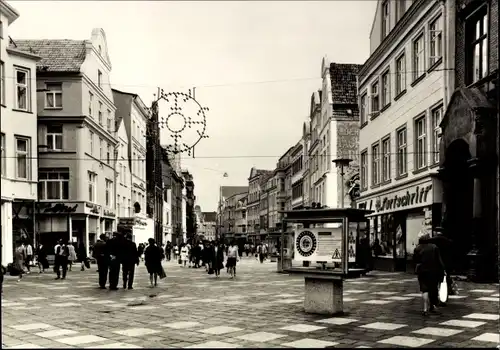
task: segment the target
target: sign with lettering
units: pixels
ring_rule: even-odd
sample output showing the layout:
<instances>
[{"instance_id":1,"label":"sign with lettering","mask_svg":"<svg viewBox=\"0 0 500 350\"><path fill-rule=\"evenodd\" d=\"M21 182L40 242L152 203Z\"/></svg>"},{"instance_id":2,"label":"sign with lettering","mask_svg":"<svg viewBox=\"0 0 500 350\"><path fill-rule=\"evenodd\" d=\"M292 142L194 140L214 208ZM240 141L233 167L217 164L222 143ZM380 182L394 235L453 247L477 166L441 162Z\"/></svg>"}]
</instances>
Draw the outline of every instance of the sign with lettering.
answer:
<instances>
[{"instance_id":1,"label":"sign with lettering","mask_svg":"<svg viewBox=\"0 0 500 350\"><path fill-rule=\"evenodd\" d=\"M432 191L432 184L420 184L410 188L382 195L374 199L369 199L358 204L358 208L362 209L375 210L375 212L380 214L392 212L400 210L410 209L419 207L432 205L433 201Z\"/></svg>"},{"instance_id":2,"label":"sign with lettering","mask_svg":"<svg viewBox=\"0 0 500 350\"><path fill-rule=\"evenodd\" d=\"M47 206L46 207L41 209L41 212L46 213L58 213L67 214L76 212L77 208L78 208L78 204L75 204L72 206L61 203L56 203L58 204L47 204Z\"/></svg>"}]
</instances>

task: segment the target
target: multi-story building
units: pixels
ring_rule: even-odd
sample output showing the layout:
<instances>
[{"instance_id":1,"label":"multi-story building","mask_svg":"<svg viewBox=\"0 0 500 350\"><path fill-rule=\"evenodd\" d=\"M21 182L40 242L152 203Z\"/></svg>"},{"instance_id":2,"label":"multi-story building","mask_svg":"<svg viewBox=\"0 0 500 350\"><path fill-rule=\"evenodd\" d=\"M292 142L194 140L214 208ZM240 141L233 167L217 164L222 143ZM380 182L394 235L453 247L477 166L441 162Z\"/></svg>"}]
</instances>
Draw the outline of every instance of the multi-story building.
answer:
<instances>
[{"instance_id":1,"label":"multi-story building","mask_svg":"<svg viewBox=\"0 0 500 350\"><path fill-rule=\"evenodd\" d=\"M217 215L217 212L202 212L201 221L201 222L200 226L198 230L198 234L203 237L203 239L210 241L214 241L216 238Z\"/></svg>"},{"instance_id":2,"label":"multi-story building","mask_svg":"<svg viewBox=\"0 0 500 350\"><path fill-rule=\"evenodd\" d=\"M447 93L444 88L447 75L447 54L443 49L443 43L448 40L443 31L445 13L443 2L423 0L395 1L378 1L374 22L370 36L371 54L360 71L358 85L359 104L361 196L358 200L358 206L373 210L371 217L371 241L381 245L381 253L375 259L375 268L413 271L412 256L420 232L431 230L441 224L441 194L440 183L435 176L439 163L439 138L444 106L447 100Z\"/></svg>"},{"instance_id":3,"label":"multi-story building","mask_svg":"<svg viewBox=\"0 0 500 350\"><path fill-rule=\"evenodd\" d=\"M116 137L118 141L118 146L116 150L116 171L117 179L115 183L116 189L116 212L119 222L121 218L131 218L134 216L134 212L132 204L132 177L129 158L129 139L125 121L118 111L119 107L119 103L115 98L114 102L117 107L117 111L115 120L116 130Z\"/></svg>"},{"instance_id":4,"label":"multi-story building","mask_svg":"<svg viewBox=\"0 0 500 350\"><path fill-rule=\"evenodd\" d=\"M115 114L117 121L122 122L127 136L128 143L120 141L117 147L119 153L126 153L127 162L117 161L116 168L118 178L121 184L122 178L130 174L129 198L131 199L131 215L127 217L122 217L119 221L121 228L125 224L132 224L132 234L138 242L145 242L150 238L154 237L154 233L150 231L154 224L151 219L146 215L146 140L147 122L149 118L149 111L139 96L135 94L112 89L114 103L117 109ZM123 200L123 195L119 198L117 193L117 203Z\"/></svg>"},{"instance_id":5,"label":"multi-story building","mask_svg":"<svg viewBox=\"0 0 500 350\"><path fill-rule=\"evenodd\" d=\"M183 179L175 169L175 168L170 169L171 181L171 216L172 238L172 243L179 244L183 242L183 228L185 220L183 214L183 195L184 183Z\"/></svg>"},{"instance_id":6,"label":"multi-story building","mask_svg":"<svg viewBox=\"0 0 500 350\"><path fill-rule=\"evenodd\" d=\"M303 181L303 207L307 208L311 206L310 195L310 189L311 185L310 178L310 162L309 151L311 143L310 123L308 117L308 120L304 122L303 127L302 137L303 147Z\"/></svg>"},{"instance_id":7,"label":"multi-story building","mask_svg":"<svg viewBox=\"0 0 500 350\"><path fill-rule=\"evenodd\" d=\"M162 207L163 213L162 223L163 225L163 241L166 245L167 242L174 242L172 217L174 208L173 199L174 198L173 191L173 174L172 176L173 169L170 162L166 149L162 147L161 150L161 165L162 177L163 199L163 203Z\"/></svg>"},{"instance_id":8,"label":"multi-story building","mask_svg":"<svg viewBox=\"0 0 500 350\"><path fill-rule=\"evenodd\" d=\"M248 236L255 240L256 236L260 235L260 200L261 192L260 179L271 171L267 170L258 169L252 166L248 180L249 184L248 188L247 209L247 228Z\"/></svg>"},{"instance_id":9,"label":"multi-story building","mask_svg":"<svg viewBox=\"0 0 500 350\"><path fill-rule=\"evenodd\" d=\"M229 208L227 200L235 195L244 194L248 193L248 186L221 186L219 190L219 202L223 205L219 205L219 210L217 219L219 227L218 233L221 234L221 238L225 236L229 231L229 221L228 223L231 208Z\"/></svg>"},{"instance_id":10,"label":"multi-story building","mask_svg":"<svg viewBox=\"0 0 500 350\"><path fill-rule=\"evenodd\" d=\"M440 175L443 185L443 217L442 224L445 235L452 239L455 246L453 260L457 272L466 271L470 279L477 281L498 281L499 238L499 169L499 105L500 101L499 88L499 70L498 1L486 1L456 0L446 2L433 10L440 17L441 28L432 26L435 20L429 22L428 35L431 44L428 65L430 69L443 70L444 100L445 111L441 125L441 145L439 155L434 152L431 164L440 159ZM431 151L436 143L434 127L438 121L434 119L434 114L427 112L427 119L430 125ZM418 1L408 11L418 12L421 6ZM442 51L431 51L437 48Z\"/></svg>"},{"instance_id":11,"label":"multi-story building","mask_svg":"<svg viewBox=\"0 0 500 350\"><path fill-rule=\"evenodd\" d=\"M277 231L279 227L278 223L280 222L278 213L279 209L278 203L279 181L279 177L274 170L269 176L266 183L266 188L268 203L267 207L268 209L268 223L267 230L269 233Z\"/></svg>"},{"instance_id":12,"label":"multi-story building","mask_svg":"<svg viewBox=\"0 0 500 350\"><path fill-rule=\"evenodd\" d=\"M235 230L236 236L247 239L247 207L248 187L247 191L242 194L238 200L236 204L235 211Z\"/></svg>"},{"instance_id":13,"label":"multi-story building","mask_svg":"<svg viewBox=\"0 0 500 350\"><path fill-rule=\"evenodd\" d=\"M277 206L278 210L277 223L279 223L281 228L282 215L279 213L280 211L291 210L291 198L292 194L291 183L291 154L294 148L295 147L290 147L285 153L278 161L275 172L277 179Z\"/></svg>"},{"instance_id":14,"label":"multi-story building","mask_svg":"<svg viewBox=\"0 0 500 350\"><path fill-rule=\"evenodd\" d=\"M248 187L242 187L241 192L233 194L228 197L224 199L223 211L222 232L225 239L230 241L231 239L236 238L240 239L242 238L246 238L246 232L244 236L242 230L238 225L242 223L237 221L241 221L241 210L238 210L238 206L241 206L241 202L247 195Z\"/></svg>"},{"instance_id":15,"label":"multi-story building","mask_svg":"<svg viewBox=\"0 0 500 350\"><path fill-rule=\"evenodd\" d=\"M19 17L19 13L12 7L4 1L0 1L0 82L1 151L1 262L4 267L13 260L13 253L18 240L28 241L34 245L36 228L35 223L38 173L37 152L38 141L37 132L37 87L35 81L37 73L36 64L40 58L34 53L9 43L9 26ZM63 187L67 194L68 187Z\"/></svg>"},{"instance_id":16,"label":"multi-story building","mask_svg":"<svg viewBox=\"0 0 500 350\"><path fill-rule=\"evenodd\" d=\"M269 180L273 178L273 172L268 172L259 178L260 199L259 206L259 235L257 236L258 240L264 240L268 234L269 224L269 189L268 184Z\"/></svg>"},{"instance_id":17,"label":"multi-story building","mask_svg":"<svg viewBox=\"0 0 500 350\"><path fill-rule=\"evenodd\" d=\"M309 128L310 132L310 143L308 153L309 175L307 181L309 185L309 206L313 203L321 203L320 193L321 195L323 193L316 189L322 187L317 184L324 179L319 177L319 160L320 140L319 136L320 128L319 126L321 117L322 95L322 91L320 90L313 93L310 100Z\"/></svg>"},{"instance_id":18,"label":"multi-story building","mask_svg":"<svg viewBox=\"0 0 500 350\"><path fill-rule=\"evenodd\" d=\"M303 177L304 171L304 149L303 140L301 139L294 147L293 151L291 153L291 184L292 188L291 205L293 210L300 209L304 208L303 196L304 192L304 181Z\"/></svg>"},{"instance_id":19,"label":"multi-story building","mask_svg":"<svg viewBox=\"0 0 500 350\"><path fill-rule=\"evenodd\" d=\"M350 204L347 188L344 188L345 199L341 198L342 186L346 187L342 180L340 172L331 161L340 158L348 158L353 160L349 168L345 170L345 181L358 172L358 134L359 130L357 101L356 94L356 77L361 66L356 64L344 64L330 63L325 56L322 63L322 76L323 80L321 94L314 96L311 102L311 134L310 163L313 170L310 174L311 180L311 201L332 208L339 208L346 202ZM316 105L317 101L321 103L320 109Z\"/></svg>"},{"instance_id":20,"label":"multi-story building","mask_svg":"<svg viewBox=\"0 0 500 350\"><path fill-rule=\"evenodd\" d=\"M192 174L187 170L183 170L182 173L184 180L185 186L185 194L186 202L185 206L186 228L186 236L187 240L193 239L196 234L196 217L194 209L196 198L194 194L194 181Z\"/></svg>"},{"instance_id":21,"label":"multi-story building","mask_svg":"<svg viewBox=\"0 0 500 350\"><path fill-rule=\"evenodd\" d=\"M116 226L115 199L115 148L118 143L115 134L115 106L109 80L111 68L106 37L103 29L93 29L90 40L18 40L12 43L12 47L39 55L43 58L37 63L37 90L42 92L37 95L38 114L39 166L39 223L40 241L52 247L59 238L74 240L85 243L87 250L100 233L111 233Z\"/></svg>"}]
</instances>

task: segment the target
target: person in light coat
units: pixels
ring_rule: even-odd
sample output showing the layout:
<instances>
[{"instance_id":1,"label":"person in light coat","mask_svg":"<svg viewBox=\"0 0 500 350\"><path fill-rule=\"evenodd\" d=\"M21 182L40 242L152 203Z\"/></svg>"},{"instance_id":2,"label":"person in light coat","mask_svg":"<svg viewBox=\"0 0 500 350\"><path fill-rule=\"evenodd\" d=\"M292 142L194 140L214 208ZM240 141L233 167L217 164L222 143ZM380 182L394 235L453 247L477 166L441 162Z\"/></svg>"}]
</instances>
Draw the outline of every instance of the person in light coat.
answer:
<instances>
[{"instance_id":1,"label":"person in light coat","mask_svg":"<svg viewBox=\"0 0 500 350\"><path fill-rule=\"evenodd\" d=\"M189 254L190 254L188 245L184 244L181 246L181 250L180 253L182 264L183 262L183 264L185 268L189 259Z\"/></svg>"},{"instance_id":2,"label":"person in light coat","mask_svg":"<svg viewBox=\"0 0 500 350\"><path fill-rule=\"evenodd\" d=\"M75 249L72 242L69 242L67 246L68 248L69 256L68 254L68 259L69 271L71 271L73 262L77 260L76 250Z\"/></svg>"}]
</instances>

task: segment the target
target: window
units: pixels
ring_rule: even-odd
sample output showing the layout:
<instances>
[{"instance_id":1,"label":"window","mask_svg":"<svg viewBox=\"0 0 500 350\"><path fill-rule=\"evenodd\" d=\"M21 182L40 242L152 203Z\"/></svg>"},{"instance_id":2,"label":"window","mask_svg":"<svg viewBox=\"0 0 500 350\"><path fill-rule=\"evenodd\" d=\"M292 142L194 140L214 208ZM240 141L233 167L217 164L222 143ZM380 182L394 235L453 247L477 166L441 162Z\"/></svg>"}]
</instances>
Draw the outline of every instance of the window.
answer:
<instances>
[{"instance_id":1,"label":"window","mask_svg":"<svg viewBox=\"0 0 500 350\"><path fill-rule=\"evenodd\" d=\"M97 174L90 171L88 171L88 178L89 202L96 202L97 199L96 196Z\"/></svg>"},{"instance_id":2,"label":"window","mask_svg":"<svg viewBox=\"0 0 500 350\"><path fill-rule=\"evenodd\" d=\"M1 105L5 105L5 67L4 62L1 62L0 60L0 103Z\"/></svg>"},{"instance_id":3,"label":"window","mask_svg":"<svg viewBox=\"0 0 500 350\"><path fill-rule=\"evenodd\" d=\"M93 113L92 109L93 103L93 95L90 91L89 93L89 107L88 105L89 111L89 116L92 117L93 117Z\"/></svg>"},{"instance_id":4,"label":"window","mask_svg":"<svg viewBox=\"0 0 500 350\"><path fill-rule=\"evenodd\" d=\"M61 125L48 125L47 128L46 140L47 144L47 148L50 150L62 150L63 146L63 126Z\"/></svg>"},{"instance_id":5,"label":"window","mask_svg":"<svg viewBox=\"0 0 500 350\"><path fill-rule=\"evenodd\" d=\"M360 99L360 119L361 125L362 125L367 122L367 114L366 116L367 110L367 95L366 93L362 95Z\"/></svg>"},{"instance_id":6,"label":"window","mask_svg":"<svg viewBox=\"0 0 500 350\"><path fill-rule=\"evenodd\" d=\"M429 62L429 66L431 66L438 62L442 57L442 24L441 15L429 24L429 32L430 40L429 38L430 45Z\"/></svg>"},{"instance_id":7,"label":"window","mask_svg":"<svg viewBox=\"0 0 500 350\"><path fill-rule=\"evenodd\" d=\"M50 91L45 91L45 108L47 109L51 109L62 108L62 83L47 83L46 85L46 89Z\"/></svg>"},{"instance_id":8,"label":"window","mask_svg":"<svg viewBox=\"0 0 500 350\"><path fill-rule=\"evenodd\" d=\"M390 30L390 9L389 0L387 0L383 2L382 7L382 39L383 39L389 34Z\"/></svg>"},{"instance_id":9,"label":"window","mask_svg":"<svg viewBox=\"0 0 500 350\"><path fill-rule=\"evenodd\" d=\"M467 19L466 26L466 49L467 83L471 84L483 78L487 75L488 67L488 19L487 8L484 6Z\"/></svg>"},{"instance_id":10,"label":"window","mask_svg":"<svg viewBox=\"0 0 500 350\"><path fill-rule=\"evenodd\" d=\"M98 87L101 88L102 88L102 73L99 69L98 71Z\"/></svg>"},{"instance_id":11,"label":"window","mask_svg":"<svg viewBox=\"0 0 500 350\"><path fill-rule=\"evenodd\" d=\"M113 131L113 127L112 129L113 122L111 112L110 110L107 110L107 128L108 132L112 133Z\"/></svg>"},{"instance_id":12,"label":"window","mask_svg":"<svg viewBox=\"0 0 500 350\"><path fill-rule=\"evenodd\" d=\"M104 142L102 138L99 138L99 160L101 160L101 162L104 158L103 154L104 150L103 147L104 149Z\"/></svg>"},{"instance_id":13,"label":"window","mask_svg":"<svg viewBox=\"0 0 500 350\"><path fill-rule=\"evenodd\" d=\"M406 1L408 0L396 0L397 11L397 20L400 20L403 16L406 11Z\"/></svg>"},{"instance_id":14,"label":"window","mask_svg":"<svg viewBox=\"0 0 500 350\"><path fill-rule=\"evenodd\" d=\"M371 110L372 114L375 113L379 112L380 107L379 103L379 99L378 82L376 82L372 85L371 90Z\"/></svg>"},{"instance_id":15,"label":"window","mask_svg":"<svg viewBox=\"0 0 500 350\"><path fill-rule=\"evenodd\" d=\"M397 131L397 175L400 176L407 174L407 131L405 127Z\"/></svg>"},{"instance_id":16,"label":"window","mask_svg":"<svg viewBox=\"0 0 500 350\"><path fill-rule=\"evenodd\" d=\"M94 133L91 131L89 131L90 147L90 154L93 155L94 151Z\"/></svg>"},{"instance_id":17,"label":"window","mask_svg":"<svg viewBox=\"0 0 500 350\"><path fill-rule=\"evenodd\" d=\"M406 88L406 58L404 53L396 59L396 96L402 93Z\"/></svg>"},{"instance_id":18,"label":"window","mask_svg":"<svg viewBox=\"0 0 500 350\"><path fill-rule=\"evenodd\" d=\"M368 156L367 151L364 151L361 155L361 187L362 189L366 189L367 187L368 181L367 175L368 177Z\"/></svg>"},{"instance_id":19,"label":"window","mask_svg":"<svg viewBox=\"0 0 500 350\"><path fill-rule=\"evenodd\" d=\"M107 147L107 164L111 164L111 159L112 149L111 145L108 144Z\"/></svg>"},{"instance_id":20,"label":"window","mask_svg":"<svg viewBox=\"0 0 500 350\"><path fill-rule=\"evenodd\" d=\"M29 69L21 68L15 68L15 75L16 83L15 81L16 91L15 89L16 97L16 104L15 108L24 111L29 111L29 97L30 93L29 89L30 85L30 73Z\"/></svg>"},{"instance_id":21,"label":"window","mask_svg":"<svg viewBox=\"0 0 500 350\"><path fill-rule=\"evenodd\" d=\"M16 174L17 178L22 179L29 179L29 173L30 169L29 164L30 142L29 138L20 137L16 137Z\"/></svg>"},{"instance_id":22,"label":"window","mask_svg":"<svg viewBox=\"0 0 500 350\"><path fill-rule=\"evenodd\" d=\"M426 122L425 117L421 117L415 121L415 155L416 161L415 159L416 170L424 168L427 164L427 160L426 156L427 152L426 137Z\"/></svg>"},{"instance_id":23,"label":"window","mask_svg":"<svg viewBox=\"0 0 500 350\"><path fill-rule=\"evenodd\" d=\"M1 174L2 176L6 176L6 138L5 134L2 133L1 136L0 145L1 143Z\"/></svg>"},{"instance_id":24,"label":"window","mask_svg":"<svg viewBox=\"0 0 500 350\"><path fill-rule=\"evenodd\" d=\"M378 185L380 182L380 148L379 144L377 144L372 146L372 185Z\"/></svg>"},{"instance_id":25,"label":"window","mask_svg":"<svg viewBox=\"0 0 500 350\"><path fill-rule=\"evenodd\" d=\"M383 142L382 143L382 179L385 183L385 181L389 181L391 178L391 168L390 164L391 158L390 139L389 137L381 141Z\"/></svg>"},{"instance_id":26,"label":"window","mask_svg":"<svg viewBox=\"0 0 500 350\"><path fill-rule=\"evenodd\" d=\"M435 164L439 163L439 158L440 130L440 125L443 115L443 106L434 109L431 115L432 121L432 163Z\"/></svg>"},{"instance_id":27,"label":"window","mask_svg":"<svg viewBox=\"0 0 500 350\"><path fill-rule=\"evenodd\" d=\"M425 54L424 45L424 37L421 33L413 42L413 64L412 68L413 72L413 80L416 80L425 73L425 69L424 52Z\"/></svg>"},{"instance_id":28,"label":"window","mask_svg":"<svg viewBox=\"0 0 500 350\"><path fill-rule=\"evenodd\" d=\"M113 190L113 182L110 180L106 179L105 200L106 206L109 208L111 208L113 204L113 200L112 202L113 194L112 196Z\"/></svg>"},{"instance_id":29,"label":"window","mask_svg":"<svg viewBox=\"0 0 500 350\"><path fill-rule=\"evenodd\" d=\"M102 102L99 102L98 107L98 121L100 125L103 125L103 120L102 105L103 107Z\"/></svg>"},{"instance_id":30,"label":"window","mask_svg":"<svg viewBox=\"0 0 500 350\"><path fill-rule=\"evenodd\" d=\"M390 90L390 73L388 69L382 76L382 106L384 107L388 105L391 101Z\"/></svg>"},{"instance_id":31,"label":"window","mask_svg":"<svg viewBox=\"0 0 500 350\"><path fill-rule=\"evenodd\" d=\"M69 168L59 169L39 169L38 194L40 200L65 200L69 199Z\"/></svg>"}]
</instances>

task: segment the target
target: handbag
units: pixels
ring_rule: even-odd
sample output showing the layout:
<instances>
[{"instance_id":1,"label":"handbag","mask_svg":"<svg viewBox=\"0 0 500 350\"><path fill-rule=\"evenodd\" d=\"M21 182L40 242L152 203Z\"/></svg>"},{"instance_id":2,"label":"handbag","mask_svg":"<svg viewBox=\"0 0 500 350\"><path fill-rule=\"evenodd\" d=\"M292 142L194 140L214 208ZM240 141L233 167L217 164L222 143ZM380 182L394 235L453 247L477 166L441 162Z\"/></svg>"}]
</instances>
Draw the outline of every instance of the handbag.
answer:
<instances>
[{"instance_id":1,"label":"handbag","mask_svg":"<svg viewBox=\"0 0 500 350\"><path fill-rule=\"evenodd\" d=\"M87 269L90 269L90 259L86 258L88 259L85 259L84 264Z\"/></svg>"},{"instance_id":2,"label":"handbag","mask_svg":"<svg viewBox=\"0 0 500 350\"><path fill-rule=\"evenodd\" d=\"M178 264L182 264L182 260L180 257L178 260Z\"/></svg>"},{"instance_id":3,"label":"handbag","mask_svg":"<svg viewBox=\"0 0 500 350\"><path fill-rule=\"evenodd\" d=\"M167 277L167 276L163 268L164 267L161 267L158 273L158 277L161 279L163 279Z\"/></svg>"},{"instance_id":4,"label":"handbag","mask_svg":"<svg viewBox=\"0 0 500 350\"><path fill-rule=\"evenodd\" d=\"M459 293L458 289L458 285L457 285L456 281L452 281L450 295L458 295Z\"/></svg>"},{"instance_id":5,"label":"handbag","mask_svg":"<svg viewBox=\"0 0 500 350\"><path fill-rule=\"evenodd\" d=\"M446 279L446 273L442 281L439 286L438 297L439 295L439 301L443 303L446 303L448 298L448 287Z\"/></svg>"},{"instance_id":6,"label":"handbag","mask_svg":"<svg viewBox=\"0 0 500 350\"><path fill-rule=\"evenodd\" d=\"M213 268L210 267L208 271L209 276L210 275L214 274L214 272Z\"/></svg>"}]
</instances>

